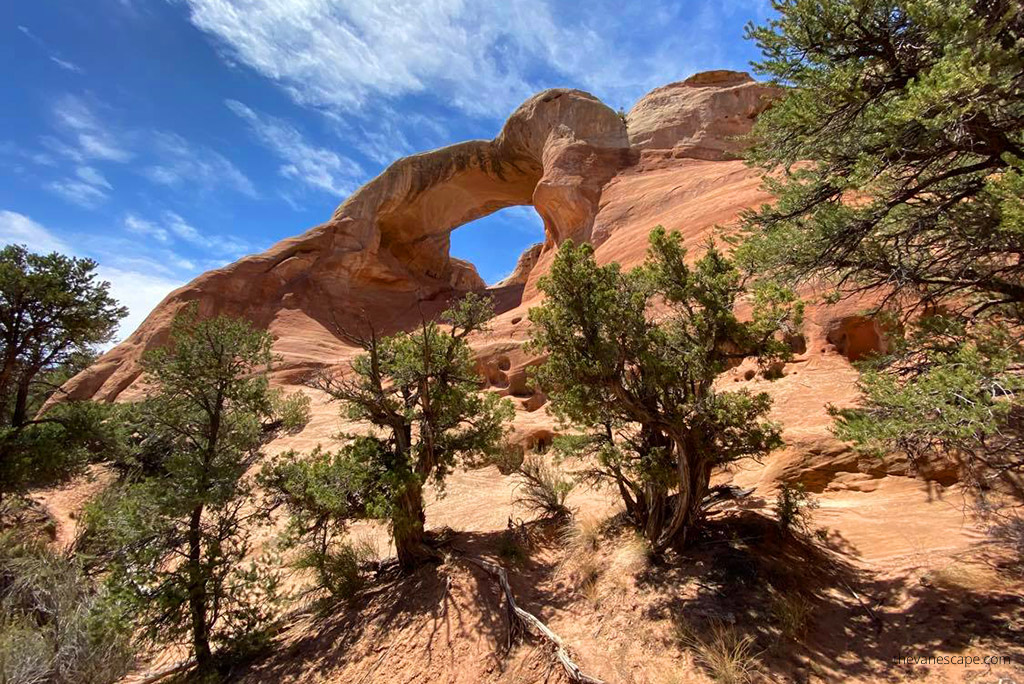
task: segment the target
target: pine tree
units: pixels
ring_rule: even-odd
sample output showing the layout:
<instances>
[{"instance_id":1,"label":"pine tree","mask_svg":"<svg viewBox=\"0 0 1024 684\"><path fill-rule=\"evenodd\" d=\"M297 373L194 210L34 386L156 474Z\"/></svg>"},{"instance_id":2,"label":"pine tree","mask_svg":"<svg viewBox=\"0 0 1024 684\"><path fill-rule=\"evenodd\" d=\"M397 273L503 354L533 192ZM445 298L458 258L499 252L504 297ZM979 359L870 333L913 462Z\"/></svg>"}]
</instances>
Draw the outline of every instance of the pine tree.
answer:
<instances>
[{"instance_id":1,"label":"pine tree","mask_svg":"<svg viewBox=\"0 0 1024 684\"><path fill-rule=\"evenodd\" d=\"M0 495L23 492L26 488L51 485L78 473L103 441L105 411L99 406L67 402L43 416L36 416L44 401L54 393L62 381L93 358L95 347L110 340L127 311L110 296L108 283L96 280L96 262L53 253L46 255L33 254L21 245L9 245L0 250Z\"/></svg>"},{"instance_id":2,"label":"pine tree","mask_svg":"<svg viewBox=\"0 0 1024 684\"><path fill-rule=\"evenodd\" d=\"M440 487L459 460L487 455L499 449L514 410L509 401L491 393L480 393L471 350L466 339L472 332L484 330L493 310L490 300L470 293L440 316L444 325L425 321L417 331L379 338L372 332L360 341L365 353L354 360L348 373L339 377L325 371L310 383L344 405L348 419L365 422L374 428L373 434L354 436L344 450L345 469L360 473L358 494L360 515L389 520L401 566L411 568L438 555L427 543L422 487L429 481Z\"/></svg>"}]
</instances>

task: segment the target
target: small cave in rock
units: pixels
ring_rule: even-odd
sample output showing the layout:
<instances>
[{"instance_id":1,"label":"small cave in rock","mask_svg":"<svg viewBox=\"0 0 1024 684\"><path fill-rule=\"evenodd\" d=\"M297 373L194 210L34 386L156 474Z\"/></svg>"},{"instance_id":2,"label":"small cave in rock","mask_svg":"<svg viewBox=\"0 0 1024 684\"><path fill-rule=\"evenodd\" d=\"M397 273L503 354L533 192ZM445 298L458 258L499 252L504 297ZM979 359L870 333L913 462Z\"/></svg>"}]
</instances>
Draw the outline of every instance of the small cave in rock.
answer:
<instances>
[{"instance_id":1,"label":"small cave in rock","mask_svg":"<svg viewBox=\"0 0 1024 684\"><path fill-rule=\"evenodd\" d=\"M511 367L511 363L510 359L506 356L500 356L497 362L497 368L501 371L508 371Z\"/></svg>"},{"instance_id":2,"label":"small cave in rock","mask_svg":"<svg viewBox=\"0 0 1024 684\"><path fill-rule=\"evenodd\" d=\"M536 411L547 403L547 395L541 392L537 392L527 398L523 399L520 405L525 411L530 412Z\"/></svg>"},{"instance_id":3,"label":"small cave in rock","mask_svg":"<svg viewBox=\"0 0 1024 684\"><path fill-rule=\"evenodd\" d=\"M530 384L526 368L520 368L509 375L508 392L511 396L521 399L527 399L537 394L537 390Z\"/></svg>"},{"instance_id":4,"label":"small cave in rock","mask_svg":"<svg viewBox=\"0 0 1024 684\"><path fill-rule=\"evenodd\" d=\"M800 355L806 353L807 349L807 344L806 337L802 334L797 333L786 335L784 341L788 345L791 352L795 355Z\"/></svg>"},{"instance_id":5,"label":"small cave in rock","mask_svg":"<svg viewBox=\"0 0 1024 684\"><path fill-rule=\"evenodd\" d=\"M526 443L529 449L538 454L545 454L551 448L553 441L554 433L548 430L539 430L530 434L527 438Z\"/></svg>"},{"instance_id":6,"label":"small cave in rock","mask_svg":"<svg viewBox=\"0 0 1024 684\"><path fill-rule=\"evenodd\" d=\"M833 345L839 353L845 356L852 362L857 361L876 354L884 354L889 350L885 332L879 323L871 317L860 315L853 315L832 321L828 328L826 339Z\"/></svg>"},{"instance_id":7,"label":"small cave in rock","mask_svg":"<svg viewBox=\"0 0 1024 684\"><path fill-rule=\"evenodd\" d=\"M512 318L511 323L514 325L519 323L524 319L520 316L519 316Z\"/></svg>"}]
</instances>

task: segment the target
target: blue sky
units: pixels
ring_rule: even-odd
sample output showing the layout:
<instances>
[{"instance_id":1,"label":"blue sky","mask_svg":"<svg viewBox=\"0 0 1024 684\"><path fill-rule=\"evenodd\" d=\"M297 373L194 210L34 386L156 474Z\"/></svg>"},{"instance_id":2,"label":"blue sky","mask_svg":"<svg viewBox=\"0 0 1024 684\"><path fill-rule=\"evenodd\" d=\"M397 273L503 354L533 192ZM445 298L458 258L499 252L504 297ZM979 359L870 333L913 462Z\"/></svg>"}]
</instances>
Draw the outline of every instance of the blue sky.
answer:
<instances>
[{"instance_id":1,"label":"blue sky","mask_svg":"<svg viewBox=\"0 0 1024 684\"><path fill-rule=\"evenodd\" d=\"M194 277L324 221L345 197L400 156L468 139L493 137L509 113L530 94L547 87L577 87L596 94L612 107L627 109L649 89L712 68L746 69L756 50L742 39L744 23L766 17L767 0L645 1L455 0L11 0L0 23L0 80L5 98L0 110L0 240L93 257L131 315L120 331L126 337L165 294ZM452 235L452 254L473 262L488 283L507 275L523 248L543 238L540 221L531 208L510 208L457 230Z\"/></svg>"}]
</instances>

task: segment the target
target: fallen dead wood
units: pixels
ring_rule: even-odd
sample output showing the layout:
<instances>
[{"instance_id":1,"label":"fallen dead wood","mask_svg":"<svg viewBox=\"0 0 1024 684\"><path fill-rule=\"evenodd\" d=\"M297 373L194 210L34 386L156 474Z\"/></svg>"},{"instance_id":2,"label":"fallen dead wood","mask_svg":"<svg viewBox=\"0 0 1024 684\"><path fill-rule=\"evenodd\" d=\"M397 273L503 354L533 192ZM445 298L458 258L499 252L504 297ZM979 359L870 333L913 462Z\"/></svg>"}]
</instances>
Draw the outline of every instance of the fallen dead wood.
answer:
<instances>
[{"instance_id":1,"label":"fallen dead wood","mask_svg":"<svg viewBox=\"0 0 1024 684\"><path fill-rule=\"evenodd\" d=\"M192 667L195 663L195 659L189 659L167 668L154 672L141 674L141 679L134 681L134 684L152 684L165 678L184 671Z\"/></svg>"},{"instance_id":2,"label":"fallen dead wood","mask_svg":"<svg viewBox=\"0 0 1024 684\"><path fill-rule=\"evenodd\" d=\"M505 597L505 609L509 624L508 647L511 647L516 639L531 628L556 647L556 656L571 681L580 684L605 684L602 680L584 674L571 658L562 639L534 615L518 607L511 589L506 570L500 566L478 558L463 556L465 560L481 568L490 574L497 577Z\"/></svg>"}]
</instances>

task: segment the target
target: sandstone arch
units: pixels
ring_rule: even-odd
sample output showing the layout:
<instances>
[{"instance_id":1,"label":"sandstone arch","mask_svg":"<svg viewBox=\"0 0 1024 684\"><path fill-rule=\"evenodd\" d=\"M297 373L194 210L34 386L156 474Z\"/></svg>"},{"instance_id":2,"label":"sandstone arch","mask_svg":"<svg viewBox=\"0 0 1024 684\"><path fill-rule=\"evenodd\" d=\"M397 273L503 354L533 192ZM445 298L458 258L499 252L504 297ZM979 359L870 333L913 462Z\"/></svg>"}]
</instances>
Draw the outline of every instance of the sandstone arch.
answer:
<instances>
[{"instance_id":1,"label":"sandstone arch","mask_svg":"<svg viewBox=\"0 0 1024 684\"><path fill-rule=\"evenodd\" d=\"M604 188L625 169L636 168L644 155L717 159L730 147L725 138L748 124L773 90L735 72L717 72L660 88L641 100L625 119L592 95L578 90L554 89L537 93L514 111L495 139L470 141L403 158L359 189L337 208L330 220L296 237L283 240L265 252L202 275L169 295L131 336L67 385L71 397L111 400L130 388L138 376L141 354L165 341L172 317L187 303L198 300L201 315L227 314L245 317L275 334L275 351L284 358L278 378L288 383L312 366L340 360L353 351L338 328L368 315L381 330L404 328L440 310L452 294L486 287L472 266L448 255L450 232L459 226L508 206L532 205L544 220L545 242L524 254L513 276L492 290L508 309L518 304L515 292L536 295L533 274L547 267L546 254L564 239L591 240ZM694 115L693 108L706 108L711 103L718 108L713 115ZM728 172L745 183L749 173ZM674 144L682 136L698 143Z\"/></svg>"}]
</instances>

